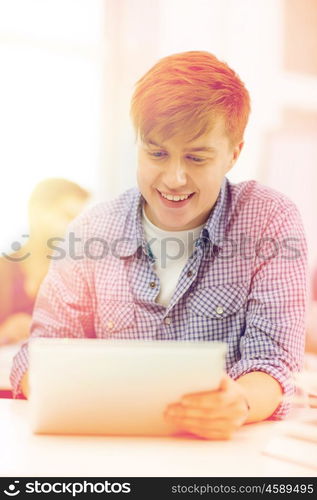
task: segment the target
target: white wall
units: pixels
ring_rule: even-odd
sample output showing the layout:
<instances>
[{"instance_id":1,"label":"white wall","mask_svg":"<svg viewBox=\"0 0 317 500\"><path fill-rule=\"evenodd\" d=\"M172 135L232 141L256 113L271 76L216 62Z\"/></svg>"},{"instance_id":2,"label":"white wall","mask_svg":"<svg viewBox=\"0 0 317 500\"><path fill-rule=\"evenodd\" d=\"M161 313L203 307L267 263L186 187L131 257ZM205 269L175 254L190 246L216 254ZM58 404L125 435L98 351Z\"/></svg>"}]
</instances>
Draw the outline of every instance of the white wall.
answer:
<instances>
[{"instance_id":1,"label":"white wall","mask_svg":"<svg viewBox=\"0 0 317 500\"><path fill-rule=\"evenodd\" d=\"M22 235L28 232L26 213L27 201L31 191L38 181L47 177L66 177L93 191L98 183L98 174L101 152L101 115L102 77L101 42L103 34L103 0L0 0L0 135L1 139L0 156L1 173L0 192L0 252L10 250L10 242L19 241Z\"/></svg>"}]
</instances>

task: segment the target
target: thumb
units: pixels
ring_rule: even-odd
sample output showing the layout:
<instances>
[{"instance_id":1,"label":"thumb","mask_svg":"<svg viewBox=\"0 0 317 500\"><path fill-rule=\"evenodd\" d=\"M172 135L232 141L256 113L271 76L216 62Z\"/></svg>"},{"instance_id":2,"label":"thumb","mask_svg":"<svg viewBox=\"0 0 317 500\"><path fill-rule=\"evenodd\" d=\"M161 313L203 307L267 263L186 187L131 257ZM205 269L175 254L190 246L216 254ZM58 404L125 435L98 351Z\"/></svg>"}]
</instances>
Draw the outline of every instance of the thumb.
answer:
<instances>
[{"instance_id":1,"label":"thumb","mask_svg":"<svg viewBox=\"0 0 317 500\"><path fill-rule=\"evenodd\" d=\"M221 391L226 391L229 389L230 381L231 383L231 378L226 374L224 374L220 382L219 389Z\"/></svg>"}]
</instances>

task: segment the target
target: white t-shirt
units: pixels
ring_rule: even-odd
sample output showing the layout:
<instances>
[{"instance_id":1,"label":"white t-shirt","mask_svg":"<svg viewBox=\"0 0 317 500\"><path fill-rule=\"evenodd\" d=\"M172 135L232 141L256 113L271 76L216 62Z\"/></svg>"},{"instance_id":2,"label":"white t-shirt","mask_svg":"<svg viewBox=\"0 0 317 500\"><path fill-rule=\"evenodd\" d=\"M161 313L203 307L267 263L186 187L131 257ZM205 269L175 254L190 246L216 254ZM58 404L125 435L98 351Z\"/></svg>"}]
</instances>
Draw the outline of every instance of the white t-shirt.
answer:
<instances>
[{"instance_id":1,"label":"white t-shirt","mask_svg":"<svg viewBox=\"0 0 317 500\"><path fill-rule=\"evenodd\" d=\"M180 231L166 231L159 228L152 223L147 217L143 207L142 222L146 241L148 242L155 260L155 269L160 281L160 291L156 300L160 305L168 306L174 292L181 273L188 259L194 251L195 241L199 236L204 224L190 230Z\"/></svg>"}]
</instances>

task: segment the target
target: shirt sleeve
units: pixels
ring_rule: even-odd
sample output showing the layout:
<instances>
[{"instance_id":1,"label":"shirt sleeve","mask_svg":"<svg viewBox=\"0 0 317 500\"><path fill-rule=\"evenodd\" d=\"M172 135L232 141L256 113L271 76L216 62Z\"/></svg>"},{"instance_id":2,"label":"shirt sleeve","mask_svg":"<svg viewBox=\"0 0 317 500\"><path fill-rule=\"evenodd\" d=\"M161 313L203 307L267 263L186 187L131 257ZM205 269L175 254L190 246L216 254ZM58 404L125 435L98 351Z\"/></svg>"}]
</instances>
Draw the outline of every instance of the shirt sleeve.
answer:
<instances>
[{"instance_id":1,"label":"shirt sleeve","mask_svg":"<svg viewBox=\"0 0 317 500\"><path fill-rule=\"evenodd\" d=\"M83 254L81 248L84 242L84 224L77 223L77 227L71 225L69 230L63 241L57 241L53 244L55 250L50 265L49 271L42 283L37 297L33 314L30 333L30 338L43 337L57 338L61 337L80 338L94 336L91 282L89 278L89 265ZM28 340L22 346L14 358L10 377L13 393L13 397L18 398L22 395L20 384L23 376L28 369ZM75 250L74 242L77 246Z\"/></svg>"},{"instance_id":2,"label":"shirt sleeve","mask_svg":"<svg viewBox=\"0 0 317 500\"><path fill-rule=\"evenodd\" d=\"M260 241L256 241L255 264L253 276L248 298L246 318L246 329L240 341L240 347L241 359L233 365L229 373L232 378L236 379L250 372L259 371L269 374L279 382L283 391L283 400L269 419L280 419L286 416L291 406L291 400L295 390L294 375L302 368L304 356L305 332L305 315L307 303L307 246L301 218L295 205L292 204L283 210L276 210L269 222Z\"/></svg>"}]
</instances>

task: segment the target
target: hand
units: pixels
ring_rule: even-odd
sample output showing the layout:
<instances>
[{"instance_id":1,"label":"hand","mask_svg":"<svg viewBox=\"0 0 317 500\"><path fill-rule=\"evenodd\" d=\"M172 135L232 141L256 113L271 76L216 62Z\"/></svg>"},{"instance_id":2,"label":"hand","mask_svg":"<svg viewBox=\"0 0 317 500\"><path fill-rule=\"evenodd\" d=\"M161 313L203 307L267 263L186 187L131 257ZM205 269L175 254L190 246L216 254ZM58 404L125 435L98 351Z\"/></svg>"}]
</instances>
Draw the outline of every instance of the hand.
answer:
<instances>
[{"instance_id":1,"label":"hand","mask_svg":"<svg viewBox=\"0 0 317 500\"><path fill-rule=\"evenodd\" d=\"M165 414L167 421L175 426L180 430L189 432L205 439L218 439L216 440L230 439L235 431L244 424L248 416L249 408L244 388L234 381L229 376L225 375L221 382L219 389L212 391L188 394L183 396L180 401L172 404L167 407Z\"/></svg>"},{"instance_id":2,"label":"hand","mask_svg":"<svg viewBox=\"0 0 317 500\"><path fill-rule=\"evenodd\" d=\"M17 313L8 317L0 326L0 346L19 342L26 339L29 335L30 328L31 322L31 315L24 313Z\"/></svg>"}]
</instances>

